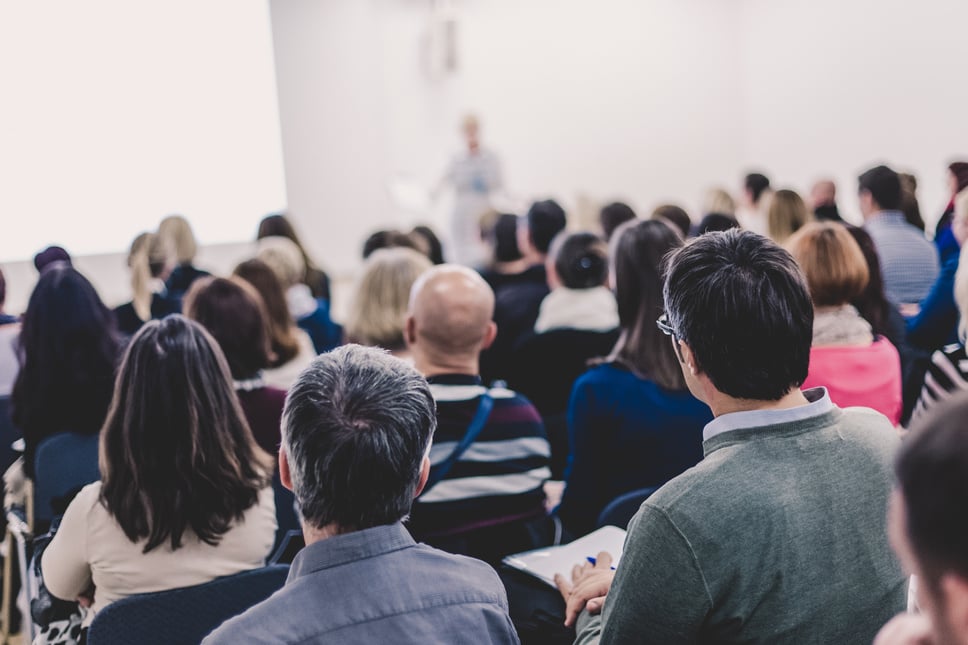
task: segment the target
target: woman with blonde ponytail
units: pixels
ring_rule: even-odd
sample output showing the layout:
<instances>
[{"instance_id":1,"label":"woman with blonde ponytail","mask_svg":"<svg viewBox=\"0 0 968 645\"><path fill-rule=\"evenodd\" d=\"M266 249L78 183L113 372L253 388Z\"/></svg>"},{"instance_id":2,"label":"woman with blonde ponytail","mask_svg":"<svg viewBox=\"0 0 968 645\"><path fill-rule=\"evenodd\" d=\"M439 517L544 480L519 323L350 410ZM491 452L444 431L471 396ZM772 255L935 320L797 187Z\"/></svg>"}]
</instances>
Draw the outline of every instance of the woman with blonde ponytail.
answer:
<instances>
[{"instance_id":1,"label":"woman with blonde ponytail","mask_svg":"<svg viewBox=\"0 0 968 645\"><path fill-rule=\"evenodd\" d=\"M136 237L131 246L128 257L128 266L131 272L132 301L118 307L114 311L120 333L130 337L137 332L144 323L150 320L163 318L167 315L180 312L180 302L168 295L165 286L165 280L171 270L166 251L160 236L150 233L142 233Z\"/></svg>"}]
</instances>

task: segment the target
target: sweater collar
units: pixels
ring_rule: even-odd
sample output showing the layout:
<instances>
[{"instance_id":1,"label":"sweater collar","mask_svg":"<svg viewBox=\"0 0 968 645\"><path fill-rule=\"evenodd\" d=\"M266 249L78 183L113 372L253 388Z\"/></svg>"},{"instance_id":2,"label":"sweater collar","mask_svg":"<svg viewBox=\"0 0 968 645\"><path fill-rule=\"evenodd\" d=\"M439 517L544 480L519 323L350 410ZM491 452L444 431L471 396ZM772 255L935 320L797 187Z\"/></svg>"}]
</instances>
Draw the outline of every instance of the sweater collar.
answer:
<instances>
[{"instance_id":1,"label":"sweater collar","mask_svg":"<svg viewBox=\"0 0 968 645\"><path fill-rule=\"evenodd\" d=\"M818 387L803 392L809 404L781 410L755 410L730 413L719 416L705 426L703 433L703 441L704 451L707 455L724 443L733 439L741 439L735 434L748 430L754 430L758 433L767 428L777 428L798 427L815 420L825 419L829 415L840 412L830 398L826 388Z\"/></svg>"}]
</instances>

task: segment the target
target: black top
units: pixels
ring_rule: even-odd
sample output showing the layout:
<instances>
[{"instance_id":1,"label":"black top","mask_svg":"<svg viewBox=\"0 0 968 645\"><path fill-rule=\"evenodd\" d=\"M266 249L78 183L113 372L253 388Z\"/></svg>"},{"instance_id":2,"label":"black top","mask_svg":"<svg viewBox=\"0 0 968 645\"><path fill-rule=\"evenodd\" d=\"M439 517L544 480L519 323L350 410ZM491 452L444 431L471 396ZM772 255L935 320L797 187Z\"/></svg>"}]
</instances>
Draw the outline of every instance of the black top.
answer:
<instances>
[{"instance_id":1,"label":"black top","mask_svg":"<svg viewBox=\"0 0 968 645\"><path fill-rule=\"evenodd\" d=\"M139 317L134 308L133 301L114 308L114 313L120 333L125 336L133 336L145 322ZM151 319L154 320L163 318L168 315L181 312L181 302L168 296L156 293L152 295L151 310Z\"/></svg>"},{"instance_id":2,"label":"black top","mask_svg":"<svg viewBox=\"0 0 968 645\"><path fill-rule=\"evenodd\" d=\"M195 280L211 275L209 272L197 268L189 263L177 266L171 273L166 282L166 286L169 297L180 300L184 295Z\"/></svg>"},{"instance_id":3,"label":"black top","mask_svg":"<svg viewBox=\"0 0 968 645\"><path fill-rule=\"evenodd\" d=\"M492 286L495 292L495 308L494 319L498 329L496 338L492 347L481 354L481 374L487 383L496 379L506 379L509 375L511 354L516 345L526 336L531 334L539 313L541 302L550 291L547 282L547 275L543 265L533 265L521 273L515 274L494 274Z\"/></svg>"}]
</instances>

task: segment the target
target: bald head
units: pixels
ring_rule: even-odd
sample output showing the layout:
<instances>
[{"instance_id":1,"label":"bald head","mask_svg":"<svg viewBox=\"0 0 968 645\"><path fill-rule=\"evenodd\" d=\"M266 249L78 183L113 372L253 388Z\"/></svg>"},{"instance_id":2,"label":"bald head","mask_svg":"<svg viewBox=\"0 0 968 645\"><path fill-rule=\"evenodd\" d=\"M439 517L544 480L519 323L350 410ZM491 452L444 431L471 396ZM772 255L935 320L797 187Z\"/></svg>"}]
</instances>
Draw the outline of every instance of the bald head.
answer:
<instances>
[{"instance_id":1,"label":"bald head","mask_svg":"<svg viewBox=\"0 0 968 645\"><path fill-rule=\"evenodd\" d=\"M441 265L423 274L411 288L407 340L414 348L435 357L448 356L476 356L493 338L494 293L478 273L465 267L453 265Z\"/></svg>"},{"instance_id":2,"label":"bald head","mask_svg":"<svg viewBox=\"0 0 968 645\"><path fill-rule=\"evenodd\" d=\"M831 179L823 179L816 182L811 189L811 200L815 208L823 205L834 204L836 200L836 185Z\"/></svg>"}]
</instances>

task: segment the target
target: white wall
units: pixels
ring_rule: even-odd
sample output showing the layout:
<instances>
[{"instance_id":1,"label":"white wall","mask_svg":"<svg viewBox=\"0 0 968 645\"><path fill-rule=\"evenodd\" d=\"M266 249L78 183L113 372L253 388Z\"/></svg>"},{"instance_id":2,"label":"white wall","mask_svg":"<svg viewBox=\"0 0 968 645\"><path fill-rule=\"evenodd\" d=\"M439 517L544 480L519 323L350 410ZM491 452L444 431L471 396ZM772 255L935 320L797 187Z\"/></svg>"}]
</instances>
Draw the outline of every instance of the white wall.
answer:
<instances>
[{"instance_id":1,"label":"white wall","mask_svg":"<svg viewBox=\"0 0 968 645\"><path fill-rule=\"evenodd\" d=\"M841 187L841 208L859 217L856 200L856 175L882 160L899 170L913 172L919 179L919 199L923 217L934 222L949 199L945 182L947 162L968 157L968 119L964 118L968 99L968 83L964 82L963 56L968 3L939 0L744 0L741 25L744 80L743 164L766 168L780 186L787 184L804 189L821 174L833 174Z\"/></svg>"},{"instance_id":2,"label":"white wall","mask_svg":"<svg viewBox=\"0 0 968 645\"><path fill-rule=\"evenodd\" d=\"M408 0L271 0L284 153L290 209L306 239L325 266L346 271L356 266L363 236L380 226L409 225L423 218L442 224L441 210L418 216L393 207L385 187L391 176L404 175L424 186L433 186L459 143L457 125L461 114L470 108L483 117L485 143L501 154L510 191L524 200L551 195L572 206L580 193L601 199L623 197L644 210L672 197L694 204L709 182L734 182L739 152L739 50L734 45L738 14L726 3L715 0L599 0L466 0L456 3L459 33L458 74L433 79L424 58L431 3Z\"/></svg>"}]
</instances>

